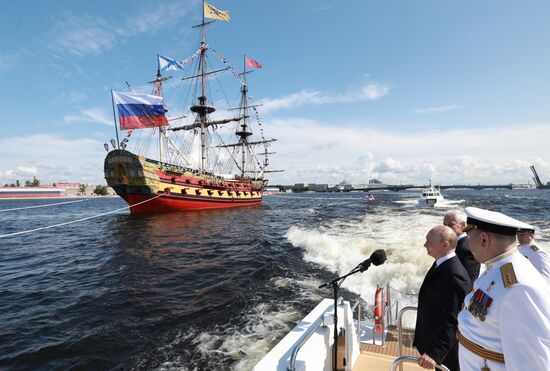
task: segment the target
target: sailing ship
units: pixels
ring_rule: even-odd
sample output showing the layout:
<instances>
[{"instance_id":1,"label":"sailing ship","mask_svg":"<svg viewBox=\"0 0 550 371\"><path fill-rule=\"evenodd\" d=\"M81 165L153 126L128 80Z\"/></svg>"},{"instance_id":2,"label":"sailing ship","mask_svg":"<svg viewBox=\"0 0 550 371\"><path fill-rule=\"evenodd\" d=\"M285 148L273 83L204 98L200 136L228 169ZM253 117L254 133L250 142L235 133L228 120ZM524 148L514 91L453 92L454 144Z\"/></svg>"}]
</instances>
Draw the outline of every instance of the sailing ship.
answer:
<instances>
[{"instance_id":1,"label":"sailing ship","mask_svg":"<svg viewBox=\"0 0 550 371\"><path fill-rule=\"evenodd\" d=\"M248 94L247 67L259 69L262 65L245 54L243 72L238 74L226 58L206 43L206 27L218 20L229 21L229 14L203 2L202 23L194 27L200 29L200 42L194 54L181 62L159 55L156 79L149 82L153 87L151 94L144 94L112 92L114 117L116 129L117 110L121 130L127 130L126 137L120 143L117 129L117 141L111 140L113 148L105 157L104 168L106 182L130 205L131 213L159 212L200 209L210 209L259 205L268 182L265 178L269 162L268 155L272 154L268 148L276 139L265 138L257 107ZM238 82L240 93L240 104L235 108L226 108L222 116L216 113L212 97L206 95L217 89L209 89L209 81L227 76L229 70ZM188 64L192 75L179 78L178 84L166 81L174 76L162 76L163 71L185 71ZM169 87L177 91L172 97L173 107L182 107L179 112L168 116L169 99L165 91ZM211 55L224 64L224 68L213 70ZM182 105L181 95L187 96L191 101L188 107ZM135 130L136 134L130 144L130 138ZM133 143L133 150L125 149ZM152 142L155 149L149 150ZM152 157L158 153L158 160Z\"/></svg>"}]
</instances>

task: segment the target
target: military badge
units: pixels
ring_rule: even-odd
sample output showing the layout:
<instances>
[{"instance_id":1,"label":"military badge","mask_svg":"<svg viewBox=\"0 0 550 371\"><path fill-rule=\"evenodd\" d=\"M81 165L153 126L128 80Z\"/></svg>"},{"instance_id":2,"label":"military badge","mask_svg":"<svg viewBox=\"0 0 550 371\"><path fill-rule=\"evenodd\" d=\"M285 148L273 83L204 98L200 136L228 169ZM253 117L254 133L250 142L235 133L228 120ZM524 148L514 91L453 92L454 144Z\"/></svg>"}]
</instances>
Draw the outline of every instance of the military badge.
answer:
<instances>
[{"instance_id":1,"label":"military badge","mask_svg":"<svg viewBox=\"0 0 550 371\"><path fill-rule=\"evenodd\" d=\"M477 289L470 300L468 307L468 311L474 316L478 318L482 321L484 321L486 317L488 310L493 300L488 294L479 289Z\"/></svg>"}]
</instances>

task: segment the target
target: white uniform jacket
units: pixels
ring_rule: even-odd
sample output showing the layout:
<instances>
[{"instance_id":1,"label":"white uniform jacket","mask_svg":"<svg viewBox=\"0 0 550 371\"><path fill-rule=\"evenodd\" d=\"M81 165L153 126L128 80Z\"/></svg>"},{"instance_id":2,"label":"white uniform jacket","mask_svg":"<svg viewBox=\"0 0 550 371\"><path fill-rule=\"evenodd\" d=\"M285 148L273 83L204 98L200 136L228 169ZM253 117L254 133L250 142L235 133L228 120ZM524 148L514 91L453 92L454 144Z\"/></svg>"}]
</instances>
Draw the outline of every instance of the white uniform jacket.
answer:
<instances>
[{"instance_id":1,"label":"white uniform jacket","mask_svg":"<svg viewBox=\"0 0 550 371\"><path fill-rule=\"evenodd\" d=\"M485 262L487 268L474 283L473 290L465 297L464 306L458 317L458 330L463 337L488 350L504 354L504 364L486 360L467 349L460 343L459 348L460 371L480 371L485 365L492 371L504 370L511 371L548 371L550 367L550 289L530 262L515 249Z\"/></svg>"},{"instance_id":2,"label":"white uniform jacket","mask_svg":"<svg viewBox=\"0 0 550 371\"><path fill-rule=\"evenodd\" d=\"M533 265L541 275L545 278L546 282L550 285L550 255L544 250L534 244L519 245L518 248L519 252L527 258Z\"/></svg>"}]
</instances>

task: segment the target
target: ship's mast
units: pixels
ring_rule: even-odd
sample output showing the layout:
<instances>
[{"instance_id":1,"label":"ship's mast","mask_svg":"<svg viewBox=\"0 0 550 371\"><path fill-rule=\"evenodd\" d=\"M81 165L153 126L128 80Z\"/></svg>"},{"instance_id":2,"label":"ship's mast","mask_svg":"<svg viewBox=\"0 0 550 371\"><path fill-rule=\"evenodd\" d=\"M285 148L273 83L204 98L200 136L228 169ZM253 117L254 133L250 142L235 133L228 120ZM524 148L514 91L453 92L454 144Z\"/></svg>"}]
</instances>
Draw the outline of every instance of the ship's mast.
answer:
<instances>
[{"instance_id":1,"label":"ship's mast","mask_svg":"<svg viewBox=\"0 0 550 371\"><path fill-rule=\"evenodd\" d=\"M172 77L170 76L166 77L162 77L160 67L160 61L157 55L157 64L158 62L157 74L155 80L150 81L147 83L153 84L152 94L163 97L162 88L162 83ZM160 126L159 129L159 162L163 162L164 143L167 137L166 135L166 131L165 127ZM166 106L164 106L164 112L167 112Z\"/></svg>"},{"instance_id":2,"label":"ship's mast","mask_svg":"<svg viewBox=\"0 0 550 371\"><path fill-rule=\"evenodd\" d=\"M158 68L157 70L156 83L154 86L154 95L155 93L162 97L162 80L160 70L160 62L158 56L157 57ZM163 159L162 154L163 156L163 142L164 128L159 126L159 162L162 163Z\"/></svg>"},{"instance_id":3,"label":"ship's mast","mask_svg":"<svg viewBox=\"0 0 550 371\"><path fill-rule=\"evenodd\" d=\"M235 143L221 145L216 147L223 148L233 148L240 147L242 152L240 171L243 178L247 172L252 173L255 171L247 171L245 167L246 165L246 150L255 145L264 144L276 141L276 139L263 139L259 141L249 141L247 138L253 134L250 130L248 123L249 116L248 113L248 109L255 106L249 106L247 94L248 91L246 75L252 71L246 71L246 54L244 57L244 67L242 75L243 77L241 89L241 104L239 109L242 109L242 114L235 120L242 120L241 124L237 126L237 131L234 133L239 137L239 141ZM263 170L262 168L260 174L266 173L265 168L267 165L267 147L264 154L266 157Z\"/></svg>"},{"instance_id":4,"label":"ship's mast","mask_svg":"<svg viewBox=\"0 0 550 371\"><path fill-rule=\"evenodd\" d=\"M204 4L204 0L203 1L203 13L201 26L201 49L199 65L199 74L201 77L201 96L198 97L199 103L198 105L193 105L190 110L198 114L198 120L200 124L200 167L201 173L205 171L207 166L206 159L206 138L207 114L215 112L215 108L206 104L206 74L207 76L206 52L207 48L205 26L209 23L205 23Z\"/></svg>"},{"instance_id":5,"label":"ship's mast","mask_svg":"<svg viewBox=\"0 0 550 371\"><path fill-rule=\"evenodd\" d=\"M243 110L242 113L242 122L240 126L241 130L237 129L235 134L240 137L239 142L241 145L242 156L241 161L241 176L244 177L246 172L245 168L246 160L245 150L247 149L247 137L253 134L250 130L249 132L247 123L249 116L248 117L247 96L247 81L246 77L247 73L246 68L246 54L243 59L243 83L241 89L242 95L241 106Z\"/></svg>"},{"instance_id":6,"label":"ship's mast","mask_svg":"<svg viewBox=\"0 0 550 371\"><path fill-rule=\"evenodd\" d=\"M163 163L163 154L166 150L171 145L173 149L181 155L187 163L189 163L187 159L181 153L174 144L170 138L167 134L166 127L160 126L159 129L159 161ZM160 60L157 54L157 61L158 65L156 78L148 83L153 85L153 88L151 94L158 96L163 97L163 82L169 80L173 76L162 77L160 65ZM163 101L163 106L165 114L169 111ZM132 87L127 83L131 90L135 93Z\"/></svg>"}]
</instances>

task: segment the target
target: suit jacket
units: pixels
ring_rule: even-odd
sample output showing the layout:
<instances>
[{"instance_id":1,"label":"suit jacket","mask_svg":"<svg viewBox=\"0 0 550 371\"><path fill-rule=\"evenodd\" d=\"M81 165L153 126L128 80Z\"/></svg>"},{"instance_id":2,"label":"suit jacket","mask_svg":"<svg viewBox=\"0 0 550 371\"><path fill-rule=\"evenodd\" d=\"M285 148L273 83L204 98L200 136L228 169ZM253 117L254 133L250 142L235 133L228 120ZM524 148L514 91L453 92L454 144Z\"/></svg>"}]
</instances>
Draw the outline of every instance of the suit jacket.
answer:
<instances>
[{"instance_id":1,"label":"suit jacket","mask_svg":"<svg viewBox=\"0 0 550 371\"><path fill-rule=\"evenodd\" d=\"M469 245L468 237L467 236L457 241L457 246L455 251L458 258L467 271L471 281L472 285L474 281L478 278L480 270L480 263L476 261L472 254L470 250Z\"/></svg>"},{"instance_id":2,"label":"suit jacket","mask_svg":"<svg viewBox=\"0 0 550 371\"><path fill-rule=\"evenodd\" d=\"M435 263L428 272L421 286L418 297L418 308L414 343L421 355L426 353L439 364L443 364L451 370L458 370L458 345L456 337L457 325L457 317L466 294L470 291L471 285L469 277L464 267L456 255L436 267Z\"/></svg>"}]
</instances>

